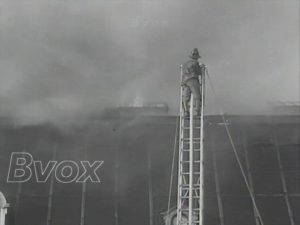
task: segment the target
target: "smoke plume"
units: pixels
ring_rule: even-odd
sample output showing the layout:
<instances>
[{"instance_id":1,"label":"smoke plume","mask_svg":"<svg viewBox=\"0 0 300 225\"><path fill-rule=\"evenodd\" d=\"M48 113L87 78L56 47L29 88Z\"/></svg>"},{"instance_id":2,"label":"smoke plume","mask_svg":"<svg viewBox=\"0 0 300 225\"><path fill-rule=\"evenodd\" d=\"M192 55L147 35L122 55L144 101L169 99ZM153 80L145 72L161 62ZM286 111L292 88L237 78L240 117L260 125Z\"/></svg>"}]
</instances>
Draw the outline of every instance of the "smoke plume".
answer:
<instances>
[{"instance_id":1,"label":"smoke plume","mask_svg":"<svg viewBox=\"0 0 300 225\"><path fill-rule=\"evenodd\" d=\"M178 112L179 102L179 65L186 60L189 53L194 47L198 47L203 61L208 67L222 106L227 113L259 113L264 111L269 102L280 100L299 100L299 4L298 0L282 1L237 1L191 1L149 0L145 1L129 0L110 1L56 0L33 0L23 1L1 0L0 5L0 115L10 117L26 123L35 123L45 121L59 121L67 118L100 113L103 109L117 105L132 104L137 97L146 103L167 102L173 114ZM211 93L208 88L207 103L209 113L213 113L217 110L213 103Z\"/></svg>"}]
</instances>

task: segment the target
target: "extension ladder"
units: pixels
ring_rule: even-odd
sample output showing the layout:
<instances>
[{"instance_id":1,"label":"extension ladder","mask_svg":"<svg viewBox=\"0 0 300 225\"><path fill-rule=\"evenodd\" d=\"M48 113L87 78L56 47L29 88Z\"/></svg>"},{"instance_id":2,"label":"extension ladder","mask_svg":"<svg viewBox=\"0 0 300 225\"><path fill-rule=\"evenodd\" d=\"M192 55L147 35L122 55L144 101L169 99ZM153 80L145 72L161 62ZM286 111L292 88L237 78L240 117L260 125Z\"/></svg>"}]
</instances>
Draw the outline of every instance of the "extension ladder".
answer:
<instances>
[{"instance_id":1,"label":"extension ladder","mask_svg":"<svg viewBox=\"0 0 300 225\"><path fill-rule=\"evenodd\" d=\"M5 225L5 217L7 213L7 208L9 205L6 200L3 194L2 193L1 191L0 194L0 225Z\"/></svg>"},{"instance_id":2,"label":"extension ladder","mask_svg":"<svg viewBox=\"0 0 300 225\"><path fill-rule=\"evenodd\" d=\"M203 225L203 213L204 201L203 194L204 192L203 187L204 181L203 158L203 127L204 105L204 101L205 91L204 87L205 83L205 67L202 67L202 76L199 77L201 98L200 115L196 116L194 112L195 102L192 93L190 101L190 110L189 116L184 116L183 103L183 87L181 87L180 121L179 157L178 172L178 185L177 208L177 225ZM181 80L183 75L182 66L181 67Z\"/></svg>"}]
</instances>

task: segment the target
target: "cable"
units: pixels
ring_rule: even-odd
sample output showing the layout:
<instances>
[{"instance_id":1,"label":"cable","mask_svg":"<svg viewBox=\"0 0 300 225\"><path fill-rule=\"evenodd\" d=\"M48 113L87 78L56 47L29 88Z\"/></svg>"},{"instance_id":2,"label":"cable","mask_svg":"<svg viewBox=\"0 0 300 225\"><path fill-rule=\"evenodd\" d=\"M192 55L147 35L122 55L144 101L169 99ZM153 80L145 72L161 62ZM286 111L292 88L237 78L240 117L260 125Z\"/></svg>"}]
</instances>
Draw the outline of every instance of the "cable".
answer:
<instances>
[{"instance_id":1,"label":"cable","mask_svg":"<svg viewBox=\"0 0 300 225\"><path fill-rule=\"evenodd\" d=\"M173 176L175 164L175 159L177 146L178 136L179 120L179 116L176 121L176 128L174 142L174 146L173 155L171 171L170 184L169 190L168 203L168 207L167 212L169 215L170 211L171 199L173 183Z\"/></svg>"},{"instance_id":2,"label":"cable","mask_svg":"<svg viewBox=\"0 0 300 225\"><path fill-rule=\"evenodd\" d=\"M260 221L260 225L264 225L261 215L258 209L254 194L251 188L250 187L247 177L240 158L239 156L235 145L231 134L226 120L221 105L218 104L218 98L211 79L209 75L208 71L206 68L206 72L214 97L217 104L221 108L219 108L222 119L223 122L225 126L226 132L230 141L235 156L239 166L246 185L251 198L254 209L255 210Z\"/></svg>"}]
</instances>

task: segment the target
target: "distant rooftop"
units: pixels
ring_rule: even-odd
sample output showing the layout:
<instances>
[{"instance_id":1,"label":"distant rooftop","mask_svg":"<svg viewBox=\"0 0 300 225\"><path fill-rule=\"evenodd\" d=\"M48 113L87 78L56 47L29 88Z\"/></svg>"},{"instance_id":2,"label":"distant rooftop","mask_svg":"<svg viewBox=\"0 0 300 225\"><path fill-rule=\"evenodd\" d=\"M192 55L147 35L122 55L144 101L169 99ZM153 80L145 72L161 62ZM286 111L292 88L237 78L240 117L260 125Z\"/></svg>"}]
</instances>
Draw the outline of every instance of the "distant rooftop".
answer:
<instances>
[{"instance_id":1,"label":"distant rooftop","mask_svg":"<svg viewBox=\"0 0 300 225\"><path fill-rule=\"evenodd\" d=\"M276 101L278 102L274 102L271 104L273 113L281 115L300 115L300 102L296 101Z\"/></svg>"},{"instance_id":2,"label":"distant rooftop","mask_svg":"<svg viewBox=\"0 0 300 225\"><path fill-rule=\"evenodd\" d=\"M145 116L167 116L168 114L169 108L167 104L165 103L151 103L147 104L140 104L119 106L105 110L104 116L109 116L113 117L118 116Z\"/></svg>"}]
</instances>

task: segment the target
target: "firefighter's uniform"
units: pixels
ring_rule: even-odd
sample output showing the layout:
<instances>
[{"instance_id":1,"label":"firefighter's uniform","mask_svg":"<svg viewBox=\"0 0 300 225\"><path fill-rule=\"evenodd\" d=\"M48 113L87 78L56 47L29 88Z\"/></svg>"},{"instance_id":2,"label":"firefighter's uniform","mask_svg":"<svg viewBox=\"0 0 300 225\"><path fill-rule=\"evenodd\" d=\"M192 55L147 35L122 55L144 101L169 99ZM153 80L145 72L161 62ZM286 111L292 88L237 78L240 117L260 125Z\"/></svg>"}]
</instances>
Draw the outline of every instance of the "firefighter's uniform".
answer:
<instances>
[{"instance_id":1,"label":"firefighter's uniform","mask_svg":"<svg viewBox=\"0 0 300 225\"><path fill-rule=\"evenodd\" d=\"M183 104L184 112L186 116L189 115L189 104L191 96L191 92L193 94L195 101L195 107L196 115L199 115L200 113L201 96L200 89L199 76L202 76L202 67L205 65L200 65L198 61L200 57L200 56L196 47L192 52L190 56L188 56L192 59L183 64L182 72L183 71L182 83L183 89Z\"/></svg>"}]
</instances>

